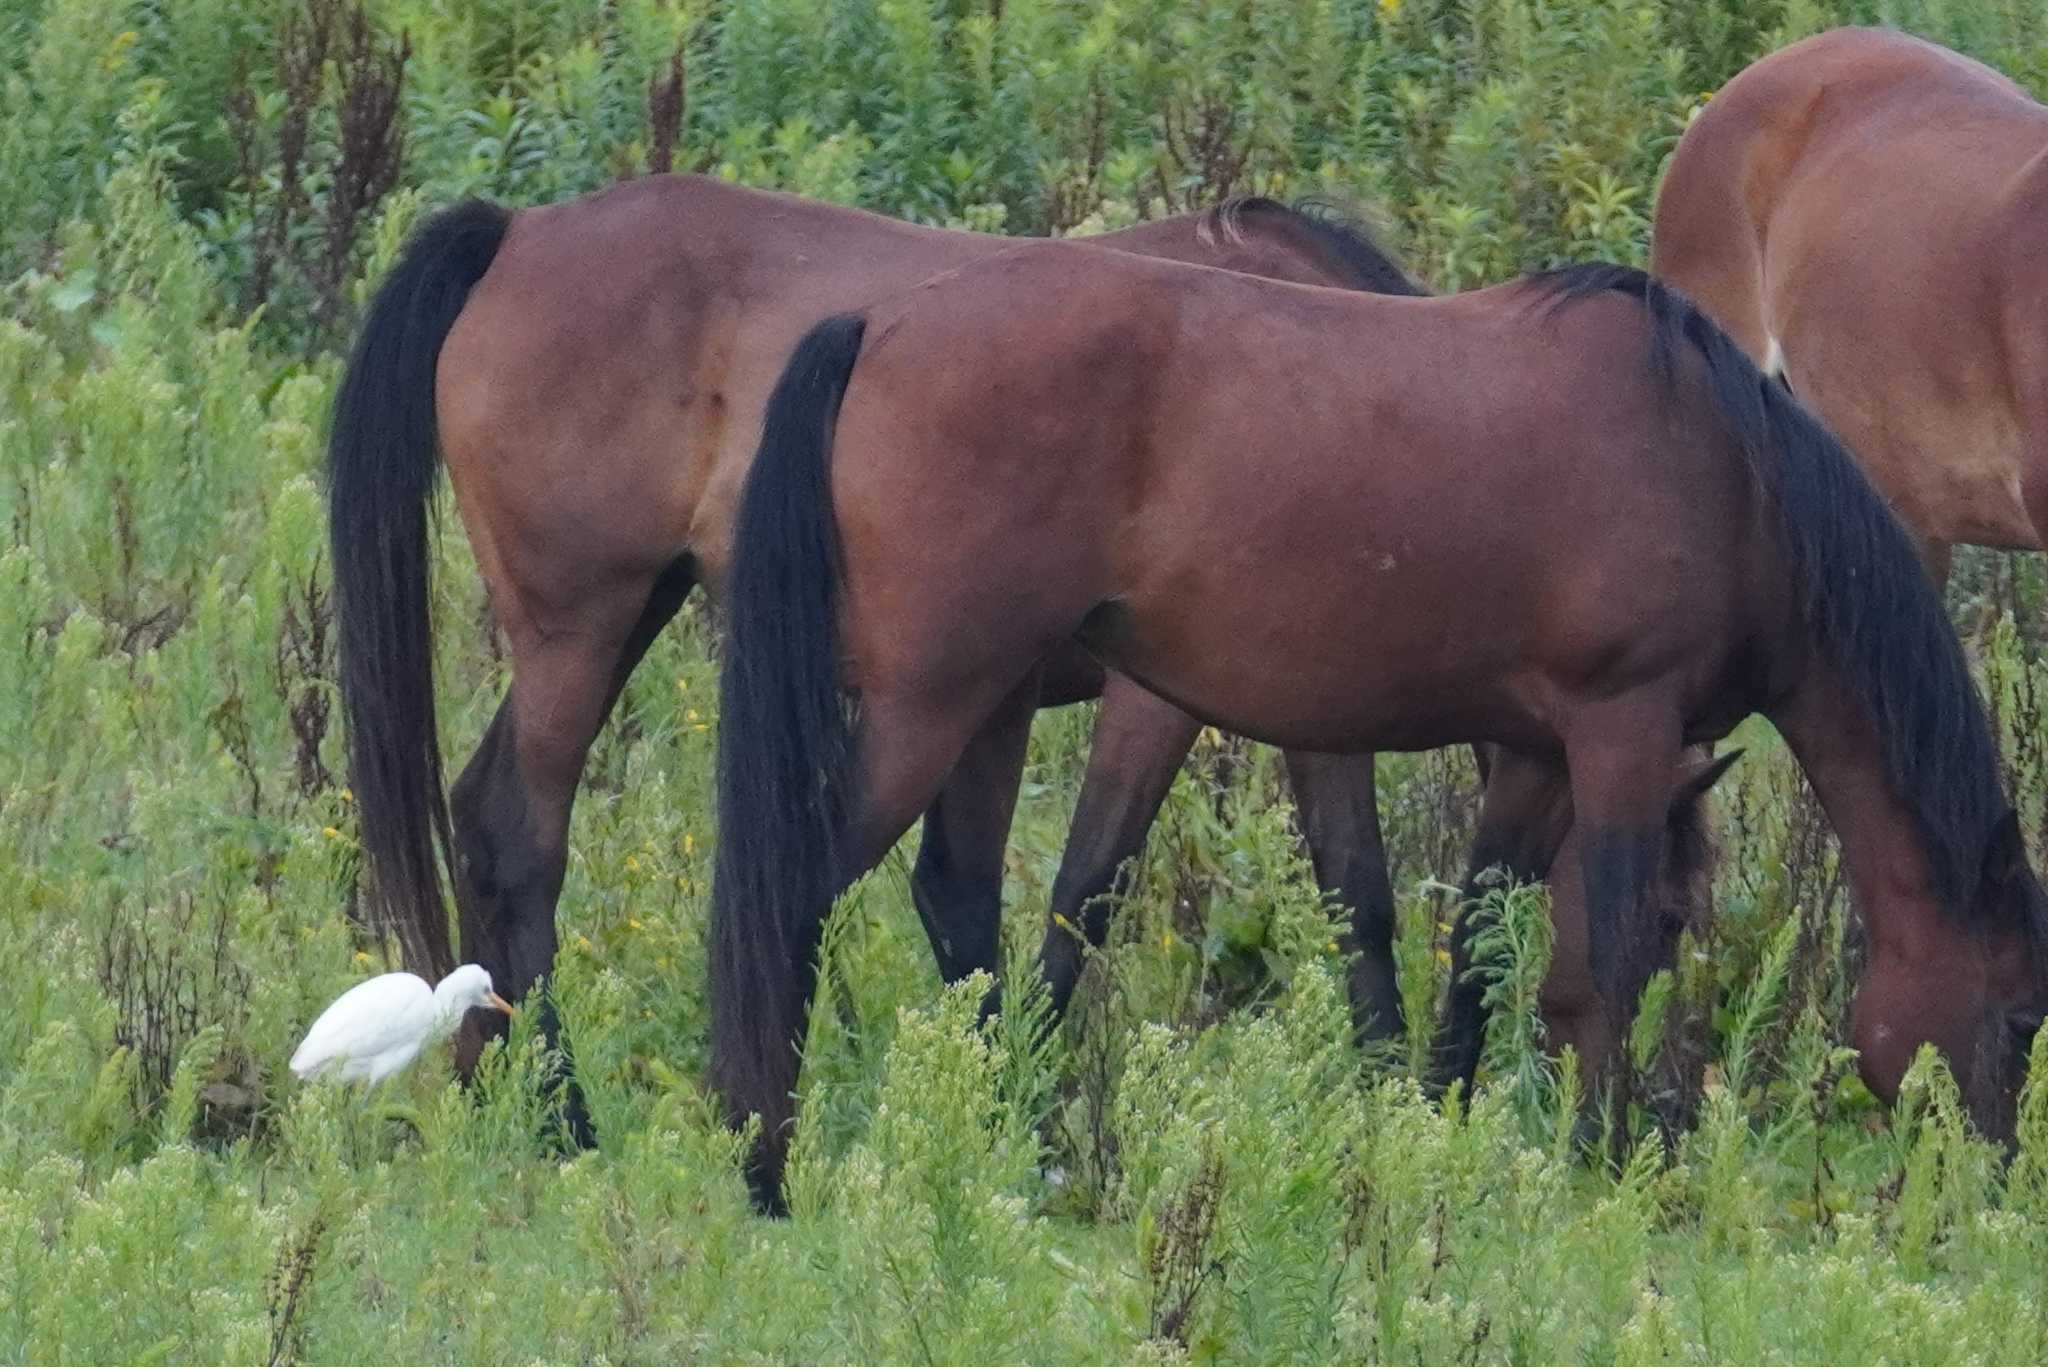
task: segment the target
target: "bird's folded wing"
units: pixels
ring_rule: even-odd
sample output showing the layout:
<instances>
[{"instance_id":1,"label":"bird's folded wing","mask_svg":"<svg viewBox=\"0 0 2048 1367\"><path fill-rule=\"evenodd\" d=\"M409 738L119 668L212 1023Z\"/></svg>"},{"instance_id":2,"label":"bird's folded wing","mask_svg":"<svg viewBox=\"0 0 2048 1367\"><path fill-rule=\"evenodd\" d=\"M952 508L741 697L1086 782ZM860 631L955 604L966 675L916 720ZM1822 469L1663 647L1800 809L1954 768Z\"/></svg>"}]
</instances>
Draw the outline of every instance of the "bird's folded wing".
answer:
<instances>
[{"instance_id":1,"label":"bird's folded wing","mask_svg":"<svg viewBox=\"0 0 2048 1367\"><path fill-rule=\"evenodd\" d=\"M370 1058L419 1036L432 1018L432 991L422 979L407 973L392 973L361 983L336 1000L316 1021L290 1061L291 1069L302 1074L338 1057Z\"/></svg>"}]
</instances>

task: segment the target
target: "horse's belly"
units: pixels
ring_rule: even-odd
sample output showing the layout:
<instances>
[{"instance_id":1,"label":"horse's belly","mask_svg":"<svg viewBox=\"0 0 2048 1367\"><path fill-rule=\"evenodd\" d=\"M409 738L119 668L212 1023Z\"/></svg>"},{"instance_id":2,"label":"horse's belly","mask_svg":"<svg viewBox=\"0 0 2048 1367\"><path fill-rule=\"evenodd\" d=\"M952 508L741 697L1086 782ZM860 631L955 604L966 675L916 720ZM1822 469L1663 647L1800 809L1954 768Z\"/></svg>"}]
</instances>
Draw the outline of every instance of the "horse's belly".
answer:
<instances>
[{"instance_id":1,"label":"horse's belly","mask_svg":"<svg viewBox=\"0 0 2048 1367\"><path fill-rule=\"evenodd\" d=\"M1551 740L1534 690L1520 682L1507 636L1441 607L1422 589L1379 591L1354 579L1341 578L1314 591L1264 583L1257 594L1196 594L1175 602L1128 600L1092 623L1084 641L1106 662L1205 721L1270 744L1327 752L1423 749L1484 736L1543 749Z\"/></svg>"}]
</instances>

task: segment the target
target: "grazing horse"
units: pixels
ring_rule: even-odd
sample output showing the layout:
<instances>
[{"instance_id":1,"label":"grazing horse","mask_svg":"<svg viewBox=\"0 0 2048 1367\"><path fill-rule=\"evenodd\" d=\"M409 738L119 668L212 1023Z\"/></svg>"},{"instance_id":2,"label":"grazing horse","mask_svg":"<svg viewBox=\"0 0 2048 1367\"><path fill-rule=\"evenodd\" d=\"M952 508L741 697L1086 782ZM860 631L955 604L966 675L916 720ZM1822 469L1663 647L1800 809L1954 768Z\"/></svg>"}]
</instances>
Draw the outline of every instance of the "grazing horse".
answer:
<instances>
[{"instance_id":1,"label":"grazing horse","mask_svg":"<svg viewBox=\"0 0 2048 1367\"><path fill-rule=\"evenodd\" d=\"M1905 523L1917 533L1936 576L1944 577L1954 542L2036 550L2048 544L2048 110L2004 75L1944 48L1898 32L1849 28L1822 33L1765 57L1731 80L1693 121L1674 153L1656 205L1651 269L1694 297L1767 372L1779 376L1838 432Z\"/></svg>"},{"instance_id":2,"label":"grazing horse","mask_svg":"<svg viewBox=\"0 0 2048 1367\"><path fill-rule=\"evenodd\" d=\"M636 663L697 582L717 583L766 394L795 340L823 312L853 307L1013 245L1014 240L934 229L700 177L655 177L520 214L478 202L438 214L418 232L373 302L338 395L328 461L343 700L372 893L413 966L434 977L453 967L435 852L444 851L456 892L464 958L483 964L508 996L521 997L553 964L570 807L588 749ZM1070 644L1050 651L1042 693L1028 686L969 745L931 803L913 881L914 898L946 978L997 968L1002 860L1033 706L1093 697L1104 686L1100 667ZM444 801L431 669L427 525L438 457L446 463L464 525L508 643L513 683L477 751ZM1091 239L1093 244L1306 282L1412 294L1417 288L1361 234L1328 215L1252 199ZM1354 909L1354 999L1369 1030L1400 1028L1390 949L1392 908L1373 799L1371 758L1291 754L1287 765L1322 885ZM1116 687L1102 711L1116 760L1096 773L1087 809L1122 837L1087 841L1060 881L1072 900L1099 888L1139 841L1197 729L1184 715L1135 688ZM472 1019L458 1043L458 1066L473 1067L486 1023ZM573 1087L568 1118L579 1143L590 1135Z\"/></svg>"},{"instance_id":3,"label":"grazing horse","mask_svg":"<svg viewBox=\"0 0 2048 1367\"><path fill-rule=\"evenodd\" d=\"M1663 860L1674 765L1760 709L1786 738L1834 823L1870 935L1852 1030L1869 1084L1891 1096L1921 1041L1945 1050L1979 1124L2009 1135L2020 1055L2048 1000L2048 919L1962 651L1912 543L1833 436L1682 297L1634 269L1592 266L1447 298L1397 298L1309 288L1053 243L996 256L815 327L795 348L771 398L740 508L728 577L719 748L719 836L712 909L712 1074L734 1122L763 1118L748 1173L758 1201L776 1204L821 927L836 893L878 860L925 806L966 743L1050 649L1068 639L1197 718L1269 743L1333 753L1500 742L1479 835L1481 864L1514 863L1524 847L1492 796L1510 762L1569 778L1588 919L1589 969L1618 1040L1650 964L1645 899Z\"/></svg>"}]
</instances>

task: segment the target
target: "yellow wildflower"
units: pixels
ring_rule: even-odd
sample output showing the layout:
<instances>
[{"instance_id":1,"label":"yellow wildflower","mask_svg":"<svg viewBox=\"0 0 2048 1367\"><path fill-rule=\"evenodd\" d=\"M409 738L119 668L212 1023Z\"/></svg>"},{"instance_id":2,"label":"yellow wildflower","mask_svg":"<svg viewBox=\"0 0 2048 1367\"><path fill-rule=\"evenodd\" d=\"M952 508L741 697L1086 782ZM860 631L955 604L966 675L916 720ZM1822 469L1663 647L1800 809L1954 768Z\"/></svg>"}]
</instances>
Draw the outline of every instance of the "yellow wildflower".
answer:
<instances>
[{"instance_id":1,"label":"yellow wildflower","mask_svg":"<svg viewBox=\"0 0 2048 1367\"><path fill-rule=\"evenodd\" d=\"M630 929L634 931L640 931L644 929L643 923L639 920L635 918L629 918L627 924Z\"/></svg>"},{"instance_id":2,"label":"yellow wildflower","mask_svg":"<svg viewBox=\"0 0 2048 1367\"><path fill-rule=\"evenodd\" d=\"M356 800L351 787L344 787L341 791L340 796L341 800L345 803L351 804Z\"/></svg>"},{"instance_id":3,"label":"yellow wildflower","mask_svg":"<svg viewBox=\"0 0 2048 1367\"><path fill-rule=\"evenodd\" d=\"M1452 957L1448 950L1439 948L1435 953L1437 961L1442 965L1448 967L1452 961Z\"/></svg>"},{"instance_id":4,"label":"yellow wildflower","mask_svg":"<svg viewBox=\"0 0 2048 1367\"><path fill-rule=\"evenodd\" d=\"M628 872L637 873L640 868L640 863L636 856L630 855L624 861L625 867Z\"/></svg>"},{"instance_id":5,"label":"yellow wildflower","mask_svg":"<svg viewBox=\"0 0 2048 1367\"><path fill-rule=\"evenodd\" d=\"M577 942L578 948L584 952L588 953L593 951L593 947L591 942L586 936L579 934L577 937Z\"/></svg>"},{"instance_id":6,"label":"yellow wildflower","mask_svg":"<svg viewBox=\"0 0 2048 1367\"><path fill-rule=\"evenodd\" d=\"M687 676L678 676L676 682L676 687L679 692L687 692L689 684Z\"/></svg>"},{"instance_id":7,"label":"yellow wildflower","mask_svg":"<svg viewBox=\"0 0 2048 1367\"><path fill-rule=\"evenodd\" d=\"M1333 955L1339 953L1339 945L1334 939L1326 943L1326 951Z\"/></svg>"},{"instance_id":8,"label":"yellow wildflower","mask_svg":"<svg viewBox=\"0 0 2048 1367\"><path fill-rule=\"evenodd\" d=\"M341 834L340 830L334 826L330 825L323 828L323 836L331 841L339 838Z\"/></svg>"},{"instance_id":9,"label":"yellow wildflower","mask_svg":"<svg viewBox=\"0 0 2048 1367\"><path fill-rule=\"evenodd\" d=\"M697 710L693 708L688 708L685 713L685 719L691 722L696 722L701 719Z\"/></svg>"},{"instance_id":10,"label":"yellow wildflower","mask_svg":"<svg viewBox=\"0 0 2048 1367\"><path fill-rule=\"evenodd\" d=\"M708 724L700 722L694 725L692 729L696 732L701 733L708 731Z\"/></svg>"},{"instance_id":11,"label":"yellow wildflower","mask_svg":"<svg viewBox=\"0 0 2048 1367\"><path fill-rule=\"evenodd\" d=\"M126 51L138 41L138 34L131 29L118 34L110 45L103 59L103 69L110 74L119 70L123 62Z\"/></svg>"},{"instance_id":12,"label":"yellow wildflower","mask_svg":"<svg viewBox=\"0 0 2048 1367\"><path fill-rule=\"evenodd\" d=\"M693 855L695 848L694 834L686 832L683 838L683 851L686 856Z\"/></svg>"},{"instance_id":13,"label":"yellow wildflower","mask_svg":"<svg viewBox=\"0 0 2048 1367\"><path fill-rule=\"evenodd\" d=\"M1175 943L1175 938L1171 931L1167 931L1162 934L1162 948L1166 950L1171 950Z\"/></svg>"},{"instance_id":14,"label":"yellow wildflower","mask_svg":"<svg viewBox=\"0 0 2048 1367\"><path fill-rule=\"evenodd\" d=\"M367 965L372 961L371 955L364 950L359 950L354 953L353 958L356 963Z\"/></svg>"},{"instance_id":15,"label":"yellow wildflower","mask_svg":"<svg viewBox=\"0 0 2048 1367\"><path fill-rule=\"evenodd\" d=\"M1378 5L1382 18L1386 20L1391 20L1397 18L1402 6L1402 0L1378 0Z\"/></svg>"},{"instance_id":16,"label":"yellow wildflower","mask_svg":"<svg viewBox=\"0 0 2048 1367\"><path fill-rule=\"evenodd\" d=\"M1070 921L1062 914L1058 913L1054 913L1052 918L1057 925L1066 930L1072 931L1073 927Z\"/></svg>"}]
</instances>

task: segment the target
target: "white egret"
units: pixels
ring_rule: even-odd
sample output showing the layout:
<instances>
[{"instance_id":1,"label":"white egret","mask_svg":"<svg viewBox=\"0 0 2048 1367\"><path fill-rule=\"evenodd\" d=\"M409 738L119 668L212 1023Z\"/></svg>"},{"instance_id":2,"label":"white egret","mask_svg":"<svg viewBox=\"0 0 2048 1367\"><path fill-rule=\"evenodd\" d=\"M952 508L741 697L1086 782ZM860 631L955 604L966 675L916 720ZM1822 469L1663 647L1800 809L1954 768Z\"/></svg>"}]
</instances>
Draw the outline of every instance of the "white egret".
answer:
<instances>
[{"instance_id":1,"label":"white egret","mask_svg":"<svg viewBox=\"0 0 2048 1367\"><path fill-rule=\"evenodd\" d=\"M475 963L458 967L432 989L422 977L404 972L384 974L349 989L319 1016L290 1060L291 1070L302 1079L378 1082L408 1066L430 1040L453 1031L469 1009L482 1007L516 1015L516 1009L495 992L488 971Z\"/></svg>"}]
</instances>

